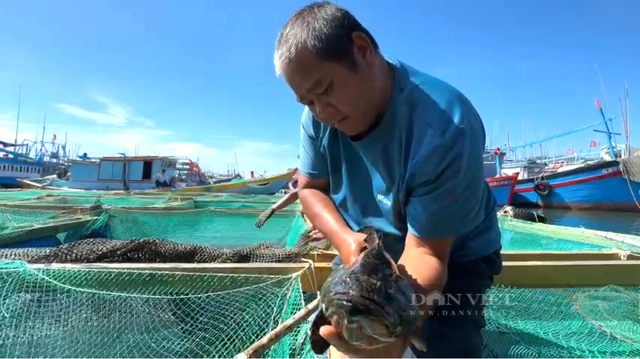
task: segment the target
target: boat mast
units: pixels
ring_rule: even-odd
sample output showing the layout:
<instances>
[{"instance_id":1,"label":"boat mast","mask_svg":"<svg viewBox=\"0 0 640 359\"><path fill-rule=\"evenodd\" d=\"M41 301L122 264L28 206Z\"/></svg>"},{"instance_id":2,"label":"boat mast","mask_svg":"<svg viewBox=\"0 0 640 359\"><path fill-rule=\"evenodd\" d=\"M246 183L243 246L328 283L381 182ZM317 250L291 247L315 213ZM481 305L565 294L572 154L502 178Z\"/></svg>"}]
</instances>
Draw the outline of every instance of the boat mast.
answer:
<instances>
[{"instance_id":1,"label":"boat mast","mask_svg":"<svg viewBox=\"0 0 640 359\"><path fill-rule=\"evenodd\" d=\"M240 173L238 164L237 155L235 151L234 154L236 167L238 174Z\"/></svg>"},{"instance_id":2,"label":"boat mast","mask_svg":"<svg viewBox=\"0 0 640 359\"><path fill-rule=\"evenodd\" d=\"M612 134L603 111L602 107L597 99L596 100L596 106L600 112L605 126L606 134L606 138L608 143L609 151L612 160L615 160L615 152L613 148L612 135Z\"/></svg>"},{"instance_id":3,"label":"boat mast","mask_svg":"<svg viewBox=\"0 0 640 359\"><path fill-rule=\"evenodd\" d=\"M14 142L17 146L18 142L19 124L20 115L21 99L21 86L20 84L19 90L18 109L17 114L16 127L16 131L15 140Z\"/></svg>"},{"instance_id":4,"label":"boat mast","mask_svg":"<svg viewBox=\"0 0 640 359\"><path fill-rule=\"evenodd\" d=\"M45 145L44 140L46 125L46 113L45 113L43 121L42 137L41 141L40 154L41 158L44 159Z\"/></svg>"}]
</instances>

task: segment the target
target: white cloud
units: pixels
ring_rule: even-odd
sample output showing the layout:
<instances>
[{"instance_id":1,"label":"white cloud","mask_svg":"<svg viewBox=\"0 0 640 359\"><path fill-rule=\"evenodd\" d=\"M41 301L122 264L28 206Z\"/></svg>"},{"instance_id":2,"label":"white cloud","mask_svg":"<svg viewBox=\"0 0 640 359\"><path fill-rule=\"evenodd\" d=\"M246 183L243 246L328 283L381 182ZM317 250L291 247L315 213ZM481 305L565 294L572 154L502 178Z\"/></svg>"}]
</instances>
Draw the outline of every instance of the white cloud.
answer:
<instances>
[{"instance_id":1,"label":"white cloud","mask_svg":"<svg viewBox=\"0 0 640 359\"><path fill-rule=\"evenodd\" d=\"M240 169L247 177L252 169L257 174L267 173L272 174L280 173L297 165L297 149L293 146L274 143L263 139L243 138L234 134L206 136L199 142L185 141L181 140L179 127L174 131L153 127L153 121L133 115L133 111L108 99L97 97L98 102L106 105L106 112L98 112L70 104L59 104L55 106L67 114L92 121L81 125L69 125L59 122L46 124L45 140L50 141L54 132L57 136L56 143L64 144L66 132L68 136L68 150L73 157L85 152L92 157L112 155L122 152L133 155L138 148L138 155L167 155L188 157L195 161L199 157L202 168L225 173L232 163L235 167L236 155ZM15 136L15 113L0 111L0 140L12 142ZM42 124L28 121L25 117L20 123L19 141L41 139L42 135Z\"/></svg>"},{"instance_id":2,"label":"white cloud","mask_svg":"<svg viewBox=\"0 0 640 359\"><path fill-rule=\"evenodd\" d=\"M106 107L105 112L90 111L77 106L64 103L55 104L54 106L65 113L76 117L93 121L101 125L109 125L122 126L126 124L136 123L146 126L152 126L154 125L153 121L146 119L146 118L134 115L131 111L109 99L101 96L96 96L95 100L101 103Z\"/></svg>"}]
</instances>

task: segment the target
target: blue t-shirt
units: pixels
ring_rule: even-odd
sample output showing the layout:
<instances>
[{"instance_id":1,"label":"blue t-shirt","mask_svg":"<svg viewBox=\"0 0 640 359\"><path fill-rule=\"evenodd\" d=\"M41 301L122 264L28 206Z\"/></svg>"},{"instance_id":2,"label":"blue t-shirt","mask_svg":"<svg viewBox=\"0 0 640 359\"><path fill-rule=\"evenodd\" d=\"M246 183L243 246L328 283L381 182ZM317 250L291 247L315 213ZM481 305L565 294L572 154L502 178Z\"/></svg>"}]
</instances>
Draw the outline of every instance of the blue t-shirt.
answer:
<instances>
[{"instance_id":1,"label":"blue t-shirt","mask_svg":"<svg viewBox=\"0 0 640 359\"><path fill-rule=\"evenodd\" d=\"M300 173L311 179L328 179L330 183L330 196L347 224L354 231L366 226L372 226L382 233L383 245L396 262L402 253L407 231L425 240L456 236L451 252L450 261L461 261L475 259L489 254L500 248L500 232L497 220L495 199L483 176L483 157L485 142L485 131L480 117L468 99L451 85L400 62L388 60L395 72L391 101L383 118L373 131L359 141L353 141L346 135L316 120L307 107L303 113L301 127Z\"/></svg>"}]
</instances>

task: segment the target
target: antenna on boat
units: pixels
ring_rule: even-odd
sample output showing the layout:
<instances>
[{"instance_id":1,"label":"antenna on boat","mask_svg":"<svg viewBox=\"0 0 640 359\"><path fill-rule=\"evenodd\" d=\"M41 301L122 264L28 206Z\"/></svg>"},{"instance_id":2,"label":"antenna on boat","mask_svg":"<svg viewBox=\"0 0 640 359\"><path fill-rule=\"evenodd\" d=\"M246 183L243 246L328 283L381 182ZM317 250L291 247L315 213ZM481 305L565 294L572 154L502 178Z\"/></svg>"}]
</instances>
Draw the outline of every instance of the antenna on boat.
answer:
<instances>
[{"instance_id":1,"label":"antenna on boat","mask_svg":"<svg viewBox=\"0 0 640 359\"><path fill-rule=\"evenodd\" d=\"M21 99L21 86L20 84L19 90L18 109L17 114L16 127L16 131L15 140L14 142L17 146L18 142L19 124L20 117Z\"/></svg>"},{"instance_id":2,"label":"antenna on boat","mask_svg":"<svg viewBox=\"0 0 640 359\"><path fill-rule=\"evenodd\" d=\"M607 93L605 87L599 68L597 64L597 63L594 62L599 78L605 98L605 102L607 107L608 112L607 117L610 118L611 118L610 106Z\"/></svg>"},{"instance_id":3,"label":"antenna on boat","mask_svg":"<svg viewBox=\"0 0 640 359\"><path fill-rule=\"evenodd\" d=\"M238 172L239 174L240 172L238 164L237 155L235 151L234 152L235 161L236 165L236 168Z\"/></svg>"},{"instance_id":4,"label":"antenna on boat","mask_svg":"<svg viewBox=\"0 0 640 359\"><path fill-rule=\"evenodd\" d=\"M618 98L620 112L622 123L625 139L625 152L627 156L630 156L631 147L630 143L629 128L629 122L628 115L629 111L628 90L626 79L625 78L623 90L624 104L623 106L621 99Z\"/></svg>"},{"instance_id":5,"label":"antenna on boat","mask_svg":"<svg viewBox=\"0 0 640 359\"><path fill-rule=\"evenodd\" d=\"M66 159L68 157L67 150L67 132L65 132L65 139L63 147L63 157Z\"/></svg>"},{"instance_id":6,"label":"antenna on boat","mask_svg":"<svg viewBox=\"0 0 640 359\"><path fill-rule=\"evenodd\" d=\"M44 148L45 148L44 144L44 140L46 124L46 113L45 113L43 121L42 137L41 142L40 155L43 156L44 154Z\"/></svg>"}]
</instances>

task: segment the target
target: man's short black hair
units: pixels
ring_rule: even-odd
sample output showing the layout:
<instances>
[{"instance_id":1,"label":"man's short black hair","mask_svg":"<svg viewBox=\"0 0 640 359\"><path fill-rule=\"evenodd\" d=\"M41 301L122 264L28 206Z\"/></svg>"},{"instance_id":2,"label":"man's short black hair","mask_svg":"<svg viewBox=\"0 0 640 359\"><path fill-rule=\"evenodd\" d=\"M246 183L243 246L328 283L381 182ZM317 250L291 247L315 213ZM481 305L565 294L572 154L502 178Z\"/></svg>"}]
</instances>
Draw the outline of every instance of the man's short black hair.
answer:
<instances>
[{"instance_id":1,"label":"man's short black hair","mask_svg":"<svg viewBox=\"0 0 640 359\"><path fill-rule=\"evenodd\" d=\"M329 1L313 2L295 12L288 20L278 35L274 59L277 74L281 74L281 67L289 62L302 47L306 48L320 60L340 63L354 70L357 67L353 50L353 32L360 32L367 36L376 51L380 51L376 41L367 29L347 10Z\"/></svg>"}]
</instances>

